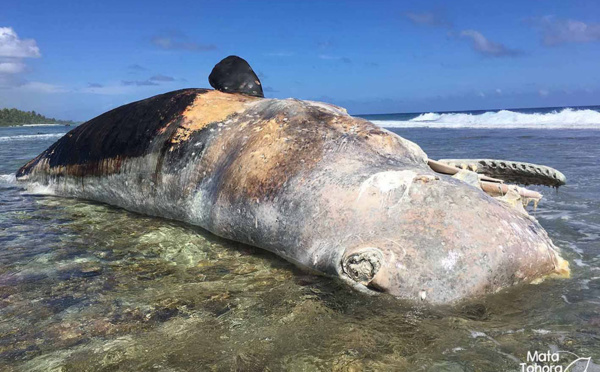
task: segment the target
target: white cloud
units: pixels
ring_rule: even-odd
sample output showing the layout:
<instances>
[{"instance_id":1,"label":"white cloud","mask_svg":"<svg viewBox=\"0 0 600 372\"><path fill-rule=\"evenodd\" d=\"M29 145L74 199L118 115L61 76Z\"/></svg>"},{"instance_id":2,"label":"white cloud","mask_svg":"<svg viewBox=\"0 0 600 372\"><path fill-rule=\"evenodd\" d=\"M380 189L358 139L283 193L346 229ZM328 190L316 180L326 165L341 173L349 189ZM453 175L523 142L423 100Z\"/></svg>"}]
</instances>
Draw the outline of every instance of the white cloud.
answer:
<instances>
[{"instance_id":1,"label":"white cloud","mask_svg":"<svg viewBox=\"0 0 600 372\"><path fill-rule=\"evenodd\" d=\"M478 52L484 55L494 57L515 56L521 53L515 49L511 49L500 43L494 42L488 39L482 34L478 31L474 30L464 30L460 32L460 36L466 38L471 39L473 49Z\"/></svg>"},{"instance_id":2,"label":"white cloud","mask_svg":"<svg viewBox=\"0 0 600 372\"><path fill-rule=\"evenodd\" d=\"M140 94L140 92L144 92L143 94L154 94L161 87L157 85L131 84L123 84L123 81L119 82L114 81L104 84L89 84L85 87L75 90L79 93L87 93L101 95L119 95Z\"/></svg>"},{"instance_id":3,"label":"white cloud","mask_svg":"<svg viewBox=\"0 0 600 372\"><path fill-rule=\"evenodd\" d=\"M549 95L549 91L544 89L540 89L539 92L538 92L540 96L544 97Z\"/></svg>"},{"instance_id":4,"label":"white cloud","mask_svg":"<svg viewBox=\"0 0 600 372\"><path fill-rule=\"evenodd\" d=\"M552 16L548 16L540 18L534 19L533 24L541 34L543 45L552 46L564 43L583 43L600 41L600 23L586 23L571 19L558 19Z\"/></svg>"},{"instance_id":5,"label":"white cloud","mask_svg":"<svg viewBox=\"0 0 600 372\"><path fill-rule=\"evenodd\" d=\"M24 84L25 80L18 74L17 74L0 73L0 90L7 88L17 87Z\"/></svg>"},{"instance_id":6,"label":"white cloud","mask_svg":"<svg viewBox=\"0 0 600 372\"><path fill-rule=\"evenodd\" d=\"M352 61L350 58L346 57L333 56L331 55L322 54L317 57L320 59L325 60L329 60L338 61L349 64L353 62Z\"/></svg>"},{"instance_id":7,"label":"white cloud","mask_svg":"<svg viewBox=\"0 0 600 372\"><path fill-rule=\"evenodd\" d=\"M28 92L45 93L63 93L69 91L63 87L51 84L40 82L28 82L15 89Z\"/></svg>"},{"instance_id":8,"label":"white cloud","mask_svg":"<svg viewBox=\"0 0 600 372\"><path fill-rule=\"evenodd\" d=\"M423 13L414 13L410 12L406 14L406 17L415 23L422 24L432 25L435 24L435 16L431 13L427 12Z\"/></svg>"},{"instance_id":9,"label":"white cloud","mask_svg":"<svg viewBox=\"0 0 600 372\"><path fill-rule=\"evenodd\" d=\"M21 58L37 58L41 56L40 51L35 40L31 39L20 39L15 31L10 27L0 27L0 57Z\"/></svg>"},{"instance_id":10,"label":"white cloud","mask_svg":"<svg viewBox=\"0 0 600 372\"><path fill-rule=\"evenodd\" d=\"M86 87L79 90L79 92L83 93L87 93L103 95L122 95L132 93L135 91L129 86L124 86L120 84L112 84L110 85L104 85L101 87Z\"/></svg>"},{"instance_id":11,"label":"white cloud","mask_svg":"<svg viewBox=\"0 0 600 372\"><path fill-rule=\"evenodd\" d=\"M170 76L162 75L163 74L159 74L151 77L147 80L158 82L172 82L176 80L174 77Z\"/></svg>"},{"instance_id":12,"label":"white cloud","mask_svg":"<svg viewBox=\"0 0 600 372\"><path fill-rule=\"evenodd\" d=\"M157 47L161 49L168 50L183 50L200 52L207 51L212 51L217 49L217 46L213 44L203 44L196 42L188 41L186 36L182 34L176 33L165 35L160 35L156 36L151 39L151 43Z\"/></svg>"},{"instance_id":13,"label":"white cloud","mask_svg":"<svg viewBox=\"0 0 600 372\"><path fill-rule=\"evenodd\" d=\"M19 61L0 61L0 74L16 74L22 72L25 68L25 64Z\"/></svg>"},{"instance_id":14,"label":"white cloud","mask_svg":"<svg viewBox=\"0 0 600 372\"><path fill-rule=\"evenodd\" d=\"M16 87L20 89L31 84L30 89L42 89L42 86L36 86L37 83L28 83L20 74L26 70L26 64L22 61L26 58L37 58L41 56L40 51L34 39L20 39L15 31L10 27L0 27L0 88L9 88ZM50 88L46 85L45 89Z\"/></svg>"},{"instance_id":15,"label":"white cloud","mask_svg":"<svg viewBox=\"0 0 600 372\"><path fill-rule=\"evenodd\" d=\"M0 27L0 88L10 88L10 93L16 93L20 92L26 94L38 93L47 94L69 92L63 87L46 83L34 81L27 81L21 74L26 70L26 66L23 61L27 58L38 58L42 56L35 40L31 39L21 39L17 34L12 27Z\"/></svg>"},{"instance_id":16,"label":"white cloud","mask_svg":"<svg viewBox=\"0 0 600 372\"><path fill-rule=\"evenodd\" d=\"M416 24L432 26L447 27L452 27L452 24L441 14L437 12L422 12L424 13L407 12L405 15L410 21Z\"/></svg>"},{"instance_id":17,"label":"white cloud","mask_svg":"<svg viewBox=\"0 0 600 372\"><path fill-rule=\"evenodd\" d=\"M338 58L333 56L327 55L322 54L320 55L319 56L320 59L329 60L333 60Z\"/></svg>"}]
</instances>

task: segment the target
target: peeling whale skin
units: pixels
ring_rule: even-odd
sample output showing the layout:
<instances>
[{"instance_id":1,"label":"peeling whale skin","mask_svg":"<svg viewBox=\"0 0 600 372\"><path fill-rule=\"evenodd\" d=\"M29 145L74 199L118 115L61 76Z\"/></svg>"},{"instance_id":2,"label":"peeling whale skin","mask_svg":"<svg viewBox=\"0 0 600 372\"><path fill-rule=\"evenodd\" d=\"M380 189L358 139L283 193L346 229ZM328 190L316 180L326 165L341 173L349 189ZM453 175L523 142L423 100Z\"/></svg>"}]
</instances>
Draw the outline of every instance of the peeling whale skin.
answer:
<instances>
[{"instance_id":1,"label":"peeling whale skin","mask_svg":"<svg viewBox=\"0 0 600 372\"><path fill-rule=\"evenodd\" d=\"M202 89L186 89L163 94L114 109L75 128L18 171L17 180L48 186L58 195L94 200L141 213L184 221L202 227L219 236L268 250L302 267L342 279L357 288L373 292L385 292L400 298L437 304L453 303L494 292L521 282L532 282L551 275L568 272L568 264L561 257L545 231L534 218L487 195L479 189L451 177L435 173L427 165L427 156L417 145L366 120L349 116L343 109L329 104L294 99L276 100Z\"/></svg>"}]
</instances>

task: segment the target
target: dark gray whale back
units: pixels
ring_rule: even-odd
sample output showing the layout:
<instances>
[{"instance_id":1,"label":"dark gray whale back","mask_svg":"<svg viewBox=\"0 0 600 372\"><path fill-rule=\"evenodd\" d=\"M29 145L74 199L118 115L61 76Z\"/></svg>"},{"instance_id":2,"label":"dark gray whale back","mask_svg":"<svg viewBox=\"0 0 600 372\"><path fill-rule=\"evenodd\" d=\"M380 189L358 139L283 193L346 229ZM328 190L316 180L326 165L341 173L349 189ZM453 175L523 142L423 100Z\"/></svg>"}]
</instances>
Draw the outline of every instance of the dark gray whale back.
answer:
<instances>
[{"instance_id":1,"label":"dark gray whale back","mask_svg":"<svg viewBox=\"0 0 600 372\"><path fill-rule=\"evenodd\" d=\"M102 173L100 165L104 159L123 159L143 156L150 152L153 143L158 131L172 123L165 132L166 136L172 135L181 120L181 113L192 104L197 95L210 91L206 89L184 89L163 94L125 105L107 112L73 129L34 159L18 170L17 177L22 177L28 174L38 163L42 159L46 160L50 168L61 166L73 166L80 165L81 174L72 174L79 176Z\"/></svg>"}]
</instances>

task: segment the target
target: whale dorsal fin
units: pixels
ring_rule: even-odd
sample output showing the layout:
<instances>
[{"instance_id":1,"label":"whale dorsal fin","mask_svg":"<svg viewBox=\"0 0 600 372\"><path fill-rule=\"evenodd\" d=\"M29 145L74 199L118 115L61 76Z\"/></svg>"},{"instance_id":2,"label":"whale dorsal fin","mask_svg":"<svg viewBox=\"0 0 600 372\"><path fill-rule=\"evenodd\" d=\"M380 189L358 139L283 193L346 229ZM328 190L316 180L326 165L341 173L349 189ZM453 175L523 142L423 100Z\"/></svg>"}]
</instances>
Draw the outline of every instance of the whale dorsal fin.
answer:
<instances>
[{"instance_id":1,"label":"whale dorsal fin","mask_svg":"<svg viewBox=\"0 0 600 372\"><path fill-rule=\"evenodd\" d=\"M227 93L240 93L257 97L264 97L261 82L248 63L243 59L237 56L232 55L227 57L216 64L209 76L209 82L211 86L217 90Z\"/></svg>"}]
</instances>

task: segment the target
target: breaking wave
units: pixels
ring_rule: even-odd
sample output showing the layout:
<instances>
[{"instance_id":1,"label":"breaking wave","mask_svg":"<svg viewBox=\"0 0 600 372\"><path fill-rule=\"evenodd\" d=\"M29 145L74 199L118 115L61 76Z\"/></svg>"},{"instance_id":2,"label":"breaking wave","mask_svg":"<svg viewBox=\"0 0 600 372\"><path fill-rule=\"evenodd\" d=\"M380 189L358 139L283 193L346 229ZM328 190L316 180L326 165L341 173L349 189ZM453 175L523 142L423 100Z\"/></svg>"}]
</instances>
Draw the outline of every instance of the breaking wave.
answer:
<instances>
[{"instance_id":1,"label":"breaking wave","mask_svg":"<svg viewBox=\"0 0 600 372\"><path fill-rule=\"evenodd\" d=\"M60 126L64 126L64 124L45 124L42 123L38 124L23 124L19 126L26 127L49 127Z\"/></svg>"},{"instance_id":2,"label":"breaking wave","mask_svg":"<svg viewBox=\"0 0 600 372\"><path fill-rule=\"evenodd\" d=\"M55 133L51 134L44 134L26 135L22 135L6 136L0 137L0 142L21 141L27 140L46 139L60 138L60 137L64 136L65 133Z\"/></svg>"},{"instance_id":3,"label":"breaking wave","mask_svg":"<svg viewBox=\"0 0 600 372\"><path fill-rule=\"evenodd\" d=\"M5 184L15 184L16 182L16 175L14 174L0 174L0 185Z\"/></svg>"},{"instance_id":4,"label":"breaking wave","mask_svg":"<svg viewBox=\"0 0 600 372\"><path fill-rule=\"evenodd\" d=\"M43 185L36 182L19 183L16 179L16 173L10 174L0 174L0 188L11 187L17 187L22 189L25 191L24 194L35 195L55 195L55 190L53 185Z\"/></svg>"},{"instance_id":5,"label":"breaking wave","mask_svg":"<svg viewBox=\"0 0 600 372\"><path fill-rule=\"evenodd\" d=\"M561 110L547 113L523 113L506 110L496 112L474 113L425 113L408 120L372 120L375 124L385 127L419 127L442 128L493 128L497 129L508 128L553 129L600 129L600 112L589 109L576 109L566 108Z\"/></svg>"}]
</instances>

